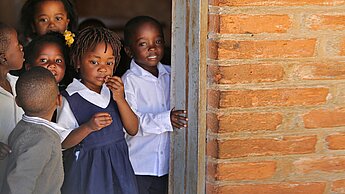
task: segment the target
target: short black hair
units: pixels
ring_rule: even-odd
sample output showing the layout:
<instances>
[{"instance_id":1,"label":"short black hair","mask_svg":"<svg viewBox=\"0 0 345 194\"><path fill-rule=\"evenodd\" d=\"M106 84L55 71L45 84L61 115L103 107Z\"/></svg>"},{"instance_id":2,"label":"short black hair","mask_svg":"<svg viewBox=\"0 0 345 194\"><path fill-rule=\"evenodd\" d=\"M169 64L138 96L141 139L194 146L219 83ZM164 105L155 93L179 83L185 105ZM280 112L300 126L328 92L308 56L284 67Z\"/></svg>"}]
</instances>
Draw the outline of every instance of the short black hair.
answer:
<instances>
[{"instance_id":1,"label":"short black hair","mask_svg":"<svg viewBox=\"0 0 345 194\"><path fill-rule=\"evenodd\" d=\"M10 26L4 23L0 22L0 57L5 54L5 53L9 46L10 42L10 38L9 34L11 33L8 33L12 30L14 30L15 29ZM1 59L0 62L2 61Z\"/></svg>"},{"instance_id":2,"label":"short black hair","mask_svg":"<svg viewBox=\"0 0 345 194\"><path fill-rule=\"evenodd\" d=\"M113 50L113 54L115 58L115 67L119 64L120 58L120 51L122 46L120 40L120 39L116 33L106 28L100 27L86 27L77 34L74 42L71 47L70 58L71 56L71 64L73 64L75 68L82 58L83 55L90 50L94 49L97 45L101 43L110 44Z\"/></svg>"},{"instance_id":3,"label":"short black hair","mask_svg":"<svg viewBox=\"0 0 345 194\"><path fill-rule=\"evenodd\" d=\"M21 10L20 21L21 27L21 31L25 37L31 37L31 38L35 36L35 32L33 31L32 26L34 19L34 12L35 14L37 4L46 0L27 0L23 6ZM57 1L61 1L64 5L65 9L67 13L67 18L70 20L68 26L68 30L73 31L71 32L76 32L77 28L78 18L75 8L74 4L69 0L55 0Z\"/></svg>"},{"instance_id":4,"label":"short black hair","mask_svg":"<svg viewBox=\"0 0 345 194\"><path fill-rule=\"evenodd\" d=\"M23 108L24 112L28 115L36 115L44 112L48 110L52 106L56 103L56 96L59 94L57 84L55 78L51 72L47 69L42 67L36 66L38 67L34 67L20 75L16 83L16 94L17 92L16 100L19 106Z\"/></svg>"},{"instance_id":5,"label":"short black hair","mask_svg":"<svg viewBox=\"0 0 345 194\"><path fill-rule=\"evenodd\" d=\"M149 16L136 16L128 21L125 26L124 31L124 44L125 46L129 46L131 44L130 41L137 30L142 24L148 23L152 23L156 25L159 29L164 39L163 27L159 21Z\"/></svg>"}]
</instances>

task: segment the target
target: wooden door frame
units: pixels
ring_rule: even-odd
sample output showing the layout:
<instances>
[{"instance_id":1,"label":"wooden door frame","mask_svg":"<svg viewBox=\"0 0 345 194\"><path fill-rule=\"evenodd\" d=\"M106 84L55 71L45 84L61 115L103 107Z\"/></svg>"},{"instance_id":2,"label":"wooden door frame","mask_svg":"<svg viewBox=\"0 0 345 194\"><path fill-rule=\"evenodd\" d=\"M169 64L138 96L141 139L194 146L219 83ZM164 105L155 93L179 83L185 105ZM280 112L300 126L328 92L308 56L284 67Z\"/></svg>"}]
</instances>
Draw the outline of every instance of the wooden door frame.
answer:
<instances>
[{"instance_id":1,"label":"wooden door frame","mask_svg":"<svg viewBox=\"0 0 345 194\"><path fill-rule=\"evenodd\" d=\"M206 57L208 9L208 0L172 0L172 34L171 49L172 53L171 57L172 63L172 79L171 104L178 109L188 109L189 125L187 129L177 129L173 132L171 140L171 150L169 192L171 194L205 194L206 166L206 108L207 68Z\"/></svg>"}]
</instances>

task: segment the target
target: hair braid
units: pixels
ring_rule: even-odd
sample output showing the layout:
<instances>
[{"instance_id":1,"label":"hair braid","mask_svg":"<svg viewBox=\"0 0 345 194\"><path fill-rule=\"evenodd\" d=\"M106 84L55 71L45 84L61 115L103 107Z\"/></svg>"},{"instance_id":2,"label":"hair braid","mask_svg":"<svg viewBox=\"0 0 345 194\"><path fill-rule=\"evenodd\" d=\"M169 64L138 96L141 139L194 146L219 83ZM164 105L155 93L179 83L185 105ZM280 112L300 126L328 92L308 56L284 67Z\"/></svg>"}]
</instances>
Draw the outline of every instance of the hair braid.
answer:
<instances>
[{"instance_id":1,"label":"hair braid","mask_svg":"<svg viewBox=\"0 0 345 194\"><path fill-rule=\"evenodd\" d=\"M99 43L105 43L106 47L106 50L108 44L112 47L113 51L113 54L115 58L115 66L119 65L120 59L120 54L121 46L122 46L119 38L117 34L113 32L108 29L101 27L87 27L79 32L76 37L76 39L71 48L71 64L73 64L75 68L78 63L81 59L84 54L90 50L94 49Z\"/></svg>"}]
</instances>

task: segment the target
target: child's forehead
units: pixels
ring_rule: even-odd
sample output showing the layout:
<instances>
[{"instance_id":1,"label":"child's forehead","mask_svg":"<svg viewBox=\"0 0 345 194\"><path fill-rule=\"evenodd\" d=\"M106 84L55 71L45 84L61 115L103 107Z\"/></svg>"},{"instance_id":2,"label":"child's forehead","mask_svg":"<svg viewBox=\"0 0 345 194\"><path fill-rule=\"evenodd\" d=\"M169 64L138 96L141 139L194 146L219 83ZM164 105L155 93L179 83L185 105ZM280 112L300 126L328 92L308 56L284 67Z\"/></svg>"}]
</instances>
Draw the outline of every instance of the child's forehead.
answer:
<instances>
[{"instance_id":1,"label":"child's forehead","mask_svg":"<svg viewBox=\"0 0 345 194\"><path fill-rule=\"evenodd\" d=\"M38 2L35 7L36 13L37 15L37 12L47 12L49 13L57 11L62 12L68 13L66 12L65 6L63 2L59 0L44 0L39 2Z\"/></svg>"},{"instance_id":2,"label":"child's forehead","mask_svg":"<svg viewBox=\"0 0 345 194\"><path fill-rule=\"evenodd\" d=\"M100 42L98 43L97 43L93 45L91 45L89 49L87 49L85 54L96 54L100 53L98 54L107 53L113 55L113 49L110 43Z\"/></svg>"},{"instance_id":3,"label":"child's forehead","mask_svg":"<svg viewBox=\"0 0 345 194\"><path fill-rule=\"evenodd\" d=\"M134 28L134 32L137 34L147 30L148 29L155 30L161 32L161 27L159 25L152 21L144 21L139 23L138 23L136 27Z\"/></svg>"}]
</instances>

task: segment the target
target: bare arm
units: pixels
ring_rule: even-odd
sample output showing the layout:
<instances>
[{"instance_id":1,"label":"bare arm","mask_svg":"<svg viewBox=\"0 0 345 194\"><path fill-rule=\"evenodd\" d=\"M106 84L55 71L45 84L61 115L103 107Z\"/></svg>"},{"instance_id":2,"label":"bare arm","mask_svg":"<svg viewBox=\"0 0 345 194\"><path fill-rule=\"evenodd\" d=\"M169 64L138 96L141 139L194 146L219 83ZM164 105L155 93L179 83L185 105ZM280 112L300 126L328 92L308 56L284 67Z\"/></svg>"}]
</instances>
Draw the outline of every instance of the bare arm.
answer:
<instances>
[{"instance_id":1,"label":"bare arm","mask_svg":"<svg viewBox=\"0 0 345 194\"><path fill-rule=\"evenodd\" d=\"M119 77L113 76L115 77L108 77L106 83L107 87L111 90L113 94L113 98L116 102L118 106L121 119L122 122L124 127L128 134L133 136L137 134L138 130L139 122L137 117L135 113L134 113L125 99L124 94L124 88L123 83L120 77Z\"/></svg>"},{"instance_id":2,"label":"bare arm","mask_svg":"<svg viewBox=\"0 0 345 194\"><path fill-rule=\"evenodd\" d=\"M78 144L86 137L91 133L95 131L101 130L103 128L108 126L112 123L112 119L109 113L103 112L99 112L101 113L96 113L90 120L72 131L66 138L62 143L62 148L67 149L72 147Z\"/></svg>"}]
</instances>

